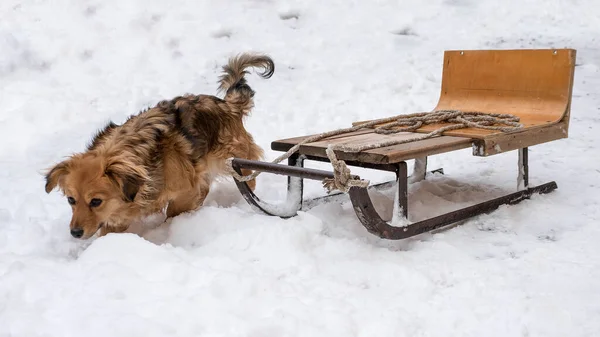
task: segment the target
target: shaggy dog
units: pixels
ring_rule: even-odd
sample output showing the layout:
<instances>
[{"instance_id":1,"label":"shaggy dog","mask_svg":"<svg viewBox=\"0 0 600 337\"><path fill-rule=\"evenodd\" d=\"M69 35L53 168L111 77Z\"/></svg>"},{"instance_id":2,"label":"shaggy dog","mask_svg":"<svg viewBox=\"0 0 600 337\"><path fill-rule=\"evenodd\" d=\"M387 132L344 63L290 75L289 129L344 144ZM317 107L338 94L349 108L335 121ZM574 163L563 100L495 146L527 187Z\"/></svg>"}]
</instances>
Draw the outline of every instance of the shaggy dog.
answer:
<instances>
[{"instance_id":1,"label":"shaggy dog","mask_svg":"<svg viewBox=\"0 0 600 337\"><path fill-rule=\"evenodd\" d=\"M48 194L57 186L65 195L73 211L70 223L70 233L74 238L87 239L100 230L99 236L112 232L124 232L133 220L162 211L166 207L166 217L174 217L181 213L196 210L202 205L209 191L210 184L216 176L224 173L226 158L235 157L257 160L262 158L263 152L243 126L243 119L252 110L254 92L247 83L244 76L248 67L260 67L265 70L259 76L270 79L274 71L274 62L266 55L242 54L230 59L219 79L219 91L226 92L223 99L208 95L186 95L159 102L156 106L131 117L121 126L110 122L93 137L85 152L73 155L49 170L46 175L45 189ZM249 185L254 190L256 182L250 180ZM244 169L243 175L252 173Z\"/></svg>"}]
</instances>

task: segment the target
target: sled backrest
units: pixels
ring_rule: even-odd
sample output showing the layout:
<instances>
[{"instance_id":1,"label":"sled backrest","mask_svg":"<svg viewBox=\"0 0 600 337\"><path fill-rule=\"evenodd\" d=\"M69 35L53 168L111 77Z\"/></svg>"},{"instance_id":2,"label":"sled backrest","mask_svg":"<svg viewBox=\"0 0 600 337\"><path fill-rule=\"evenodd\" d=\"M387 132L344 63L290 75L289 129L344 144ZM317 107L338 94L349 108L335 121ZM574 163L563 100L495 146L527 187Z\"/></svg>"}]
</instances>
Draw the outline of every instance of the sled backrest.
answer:
<instances>
[{"instance_id":1,"label":"sled backrest","mask_svg":"<svg viewBox=\"0 0 600 337\"><path fill-rule=\"evenodd\" d=\"M573 49L527 49L525 50L479 50L445 51L444 58L440 98L435 110L446 109L456 109L466 111L478 111L490 113L507 113L519 116L526 127L540 127L564 121L568 127L576 53ZM469 129L464 136L472 136L490 134L484 130Z\"/></svg>"}]
</instances>

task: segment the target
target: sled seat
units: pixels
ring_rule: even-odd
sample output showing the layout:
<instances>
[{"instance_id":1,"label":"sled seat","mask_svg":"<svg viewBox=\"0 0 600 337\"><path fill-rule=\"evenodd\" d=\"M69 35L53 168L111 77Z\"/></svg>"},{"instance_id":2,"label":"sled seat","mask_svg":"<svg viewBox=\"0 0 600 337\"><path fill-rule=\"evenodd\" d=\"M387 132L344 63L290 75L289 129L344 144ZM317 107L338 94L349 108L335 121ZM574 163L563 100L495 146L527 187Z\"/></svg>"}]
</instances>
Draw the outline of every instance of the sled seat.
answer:
<instances>
[{"instance_id":1,"label":"sled seat","mask_svg":"<svg viewBox=\"0 0 600 337\"><path fill-rule=\"evenodd\" d=\"M438 154L471 147L472 139L465 137L441 136L424 140L420 140L403 144L354 153L350 152L335 151L338 159L348 161L369 164L391 164L412 159ZM408 139L420 137L418 133L402 132L389 135L377 134L372 130L362 130L348 134L330 137L320 141L301 145L298 152L306 156L327 159L326 150L329 144L341 143L354 145L367 144L392 139ZM298 143L311 136L298 137L278 140L271 143L272 150L285 152Z\"/></svg>"},{"instance_id":2,"label":"sled seat","mask_svg":"<svg viewBox=\"0 0 600 337\"><path fill-rule=\"evenodd\" d=\"M374 164L388 164L471 147L475 156L488 156L568 137L568 130L576 51L572 49L537 49L533 50L483 50L445 51L444 55L440 97L434 110L455 110L518 115L524 127L518 131L509 132L471 128L448 131L438 137L356 153L335 152L339 159ZM358 144L373 143L392 138L414 138L448 124L425 125L414 132L405 132L389 135L377 134L371 129L333 137L301 146L298 153L326 159L325 150L330 143ZM270 147L276 151L286 151L309 136L274 140ZM359 121L352 124L357 125L368 121Z\"/></svg>"}]
</instances>

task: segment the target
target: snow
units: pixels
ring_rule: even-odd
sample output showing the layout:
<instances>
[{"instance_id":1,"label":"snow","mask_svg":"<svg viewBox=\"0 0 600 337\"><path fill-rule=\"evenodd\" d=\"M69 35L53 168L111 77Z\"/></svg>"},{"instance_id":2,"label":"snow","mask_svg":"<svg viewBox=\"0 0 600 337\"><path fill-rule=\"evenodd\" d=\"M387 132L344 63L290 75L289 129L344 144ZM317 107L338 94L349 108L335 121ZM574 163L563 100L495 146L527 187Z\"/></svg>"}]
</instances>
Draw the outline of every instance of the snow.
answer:
<instances>
[{"instance_id":1,"label":"snow","mask_svg":"<svg viewBox=\"0 0 600 337\"><path fill-rule=\"evenodd\" d=\"M29 1L7 0L0 3L0 230L0 336L254 336L591 336L600 334L600 207L598 145L600 141L600 21L595 0L539 0L333 1L234 0L208 1ZM558 190L470 220L452 229L399 242L382 241L365 232L348 202L323 204L285 220L256 213L240 196L231 180L216 183L204 208L162 223L160 218L135 225L131 233L115 234L84 242L69 237L70 208L60 193L45 194L42 171L67 156L83 149L92 134L109 119L117 122L157 101L187 92L215 94L219 68L231 55L245 51L268 52L277 64L273 78L266 80L250 74L248 81L256 91L256 108L245 124L271 160L279 154L270 150L271 140L351 126L354 121L429 110L437 103L444 49L563 48L578 49L569 138L530 148L530 185L556 180ZM486 158L473 157L471 148L429 158L429 170L443 167L446 175L432 175L409 186L411 220L419 220L515 190L518 168L517 151ZM286 200L285 177L264 174L258 177L257 195L268 201ZM371 193L382 216L392 218L394 190ZM393 178L390 174L352 168L353 172L375 183ZM305 183L305 198L324 194L318 181ZM327 168L326 164L309 163L308 167Z\"/></svg>"}]
</instances>

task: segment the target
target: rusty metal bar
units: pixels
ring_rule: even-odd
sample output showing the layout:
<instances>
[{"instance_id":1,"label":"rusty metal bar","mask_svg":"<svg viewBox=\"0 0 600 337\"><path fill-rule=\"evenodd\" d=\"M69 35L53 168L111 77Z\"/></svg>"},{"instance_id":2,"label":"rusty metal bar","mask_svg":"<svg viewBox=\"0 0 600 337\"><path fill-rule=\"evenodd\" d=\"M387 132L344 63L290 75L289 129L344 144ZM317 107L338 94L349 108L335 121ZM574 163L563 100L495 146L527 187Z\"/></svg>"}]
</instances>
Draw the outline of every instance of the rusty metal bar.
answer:
<instances>
[{"instance_id":1,"label":"rusty metal bar","mask_svg":"<svg viewBox=\"0 0 600 337\"><path fill-rule=\"evenodd\" d=\"M363 168L372 169L383 171L395 172L398 166L394 164L374 164L355 161L350 161L344 160L347 166L359 167ZM304 155L308 160L320 162L330 163L329 159L316 156Z\"/></svg>"},{"instance_id":2,"label":"rusty metal bar","mask_svg":"<svg viewBox=\"0 0 600 337\"><path fill-rule=\"evenodd\" d=\"M243 197L254 210L269 215L284 218L289 218L295 216L300 209L302 204L302 184L295 184L291 183L291 179L299 179L288 175L288 190L286 202L281 205L273 205L263 201L257 196L253 192L246 182L241 182L234 178L234 181ZM261 162L242 159L233 159L232 166L237 173L242 175L241 168L262 168ZM262 164L269 164L269 170L279 172L280 167L291 169L302 169L302 167L290 167L269 163ZM291 161L294 162L297 158L292 158Z\"/></svg>"},{"instance_id":3,"label":"rusty metal bar","mask_svg":"<svg viewBox=\"0 0 600 337\"><path fill-rule=\"evenodd\" d=\"M522 175L523 182L523 186L524 188L528 188L529 182L529 175L528 154L528 149L529 148L525 147L523 148L518 150L519 162L520 166L519 168L520 172Z\"/></svg>"},{"instance_id":4,"label":"rusty metal bar","mask_svg":"<svg viewBox=\"0 0 600 337\"><path fill-rule=\"evenodd\" d=\"M322 180L328 178L333 179L334 176L333 172L308 168L271 163L267 162L257 161L238 158L234 158L232 162L233 169L234 168L254 170L280 175L285 175L289 176L315 180ZM353 177L358 179L357 175Z\"/></svg>"},{"instance_id":5,"label":"rusty metal bar","mask_svg":"<svg viewBox=\"0 0 600 337\"><path fill-rule=\"evenodd\" d=\"M367 230L372 234L384 239L395 240L405 239L420 234L449 225L453 223L495 210L500 206L506 204L512 205L518 203L536 193L543 194L551 192L557 188L556 182L550 182L542 185L526 189L494 199L428 219L413 223L405 227L395 227L391 226L379 216L372 203L366 189L357 187L352 187L349 192L351 201L358 218Z\"/></svg>"},{"instance_id":6,"label":"rusty metal bar","mask_svg":"<svg viewBox=\"0 0 600 337\"><path fill-rule=\"evenodd\" d=\"M398 206L401 208L403 216L408 219L408 185L407 166L406 162L402 161L397 164L397 169L396 174L397 180Z\"/></svg>"}]
</instances>

